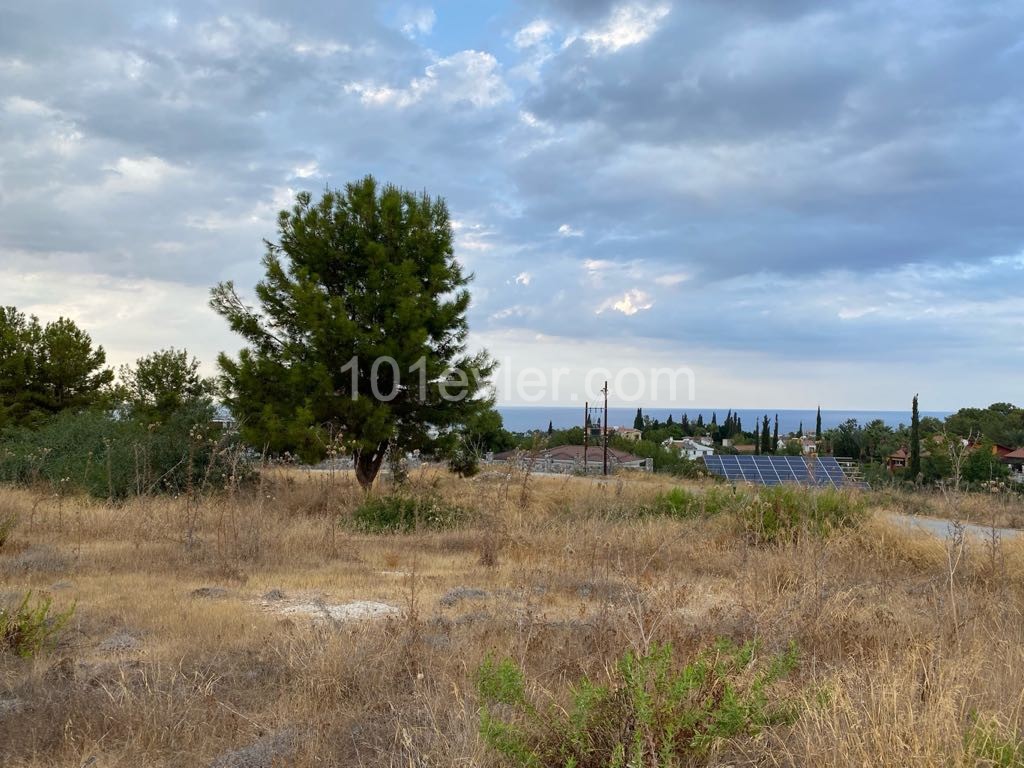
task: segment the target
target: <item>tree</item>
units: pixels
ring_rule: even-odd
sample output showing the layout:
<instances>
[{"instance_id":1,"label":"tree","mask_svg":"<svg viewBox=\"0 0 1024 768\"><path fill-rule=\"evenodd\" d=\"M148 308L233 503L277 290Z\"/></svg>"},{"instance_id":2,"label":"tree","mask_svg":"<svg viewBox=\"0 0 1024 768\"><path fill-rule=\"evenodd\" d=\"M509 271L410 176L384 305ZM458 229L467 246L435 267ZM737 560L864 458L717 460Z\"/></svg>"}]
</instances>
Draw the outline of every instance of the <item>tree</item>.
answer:
<instances>
[{"instance_id":1,"label":"tree","mask_svg":"<svg viewBox=\"0 0 1024 768\"><path fill-rule=\"evenodd\" d=\"M199 375L199 362L194 356L190 359L187 350L177 350L172 347L138 359L133 367L124 365L118 370L123 396L135 415L151 421L163 421L171 414L185 406L199 402L209 403L213 390L213 382Z\"/></svg>"},{"instance_id":2,"label":"tree","mask_svg":"<svg viewBox=\"0 0 1024 768\"><path fill-rule=\"evenodd\" d=\"M667 426L671 426L674 424L673 415L670 413L667 418L666 423Z\"/></svg>"},{"instance_id":3,"label":"tree","mask_svg":"<svg viewBox=\"0 0 1024 768\"><path fill-rule=\"evenodd\" d=\"M113 372L105 367L106 357L102 346L93 347L91 336L70 320L62 317L43 326L35 316L27 316L13 307L1 307L0 312L0 426L24 426L36 424L46 417L64 410L85 408L99 401L113 380Z\"/></svg>"},{"instance_id":4,"label":"tree","mask_svg":"<svg viewBox=\"0 0 1024 768\"><path fill-rule=\"evenodd\" d=\"M642 408L638 408L634 421L633 428L639 430L643 430L644 426L644 421L642 412Z\"/></svg>"},{"instance_id":5,"label":"tree","mask_svg":"<svg viewBox=\"0 0 1024 768\"><path fill-rule=\"evenodd\" d=\"M803 438L804 434L803 432L802 419L799 424L797 435L798 438Z\"/></svg>"},{"instance_id":6,"label":"tree","mask_svg":"<svg viewBox=\"0 0 1024 768\"><path fill-rule=\"evenodd\" d=\"M918 395L915 393L912 403L912 413L910 443L910 454L908 468L908 473L910 478L915 481L921 473L921 438L920 423L918 401Z\"/></svg>"},{"instance_id":7,"label":"tree","mask_svg":"<svg viewBox=\"0 0 1024 768\"><path fill-rule=\"evenodd\" d=\"M696 427L699 429L703 429L704 425L703 415L699 412L696 422Z\"/></svg>"},{"instance_id":8,"label":"tree","mask_svg":"<svg viewBox=\"0 0 1024 768\"><path fill-rule=\"evenodd\" d=\"M763 417L761 432L761 453L766 454L773 453L773 449L771 445L771 438L769 424L769 418L766 413Z\"/></svg>"},{"instance_id":9,"label":"tree","mask_svg":"<svg viewBox=\"0 0 1024 768\"><path fill-rule=\"evenodd\" d=\"M753 435L754 437L754 449L756 454L761 454L761 449L760 430L758 422L755 419L755 427Z\"/></svg>"},{"instance_id":10,"label":"tree","mask_svg":"<svg viewBox=\"0 0 1024 768\"><path fill-rule=\"evenodd\" d=\"M779 420L777 412L774 419L774 426L772 438L772 444L771 448L772 452L778 451L779 437Z\"/></svg>"},{"instance_id":11,"label":"tree","mask_svg":"<svg viewBox=\"0 0 1024 768\"><path fill-rule=\"evenodd\" d=\"M494 364L486 352L466 353L468 280L454 256L452 227L445 201L379 184L369 176L340 190L327 190L316 204L308 192L299 193L293 208L278 215L278 242L266 242L265 276L256 287L259 311L243 303L230 280L213 288L211 305L247 343L236 360L223 353L218 357L228 405L241 421L245 440L274 452L295 451L306 460L322 458L334 440L353 452L357 480L366 489L373 483L388 450L405 451L430 445L432 429L444 433L493 405L484 395Z\"/></svg>"},{"instance_id":12,"label":"tree","mask_svg":"<svg viewBox=\"0 0 1024 768\"><path fill-rule=\"evenodd\" d=\"M819 404L817 411L816 421L815 436L815 440L822 440L822 428L821 409Z\"/></svg>"},{"instance_id":13,"label":"tree","mask_svg":"<svg viewBox=\"0 0 1024 768\"><path fill-rule=\"evenodd\" d=\"M554 421L549 420L549 424L547 429L547 433L549 436L553 434L554 433L553 422Z\"/></svg>"}]
</instances>

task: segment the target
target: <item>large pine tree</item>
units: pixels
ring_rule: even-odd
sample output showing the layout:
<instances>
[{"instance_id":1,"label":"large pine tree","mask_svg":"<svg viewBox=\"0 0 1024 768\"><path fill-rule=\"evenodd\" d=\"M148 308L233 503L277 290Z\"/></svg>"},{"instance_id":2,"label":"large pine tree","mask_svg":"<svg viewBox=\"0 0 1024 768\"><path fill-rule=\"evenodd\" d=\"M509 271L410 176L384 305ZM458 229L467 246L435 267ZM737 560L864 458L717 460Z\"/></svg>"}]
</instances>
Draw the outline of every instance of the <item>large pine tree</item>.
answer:
<instances>
[{"instance_id":1,"label":"large pine tree","mask_svg":"<svg viewBox=\"0 0 1024 768\"><path fill-rule=\"evenodd\" d=\"M247 343L236 360L223 353L219 359L230 409L241 420L243 436L252 444L276 452L297 452L306 460L317 460L335 443L353 452L357 480L365 487L372 484L389 449L400 452L429 445L434 429L443 435L492 405L482 394L494 365L485 351L471 356L466 349L469 278L454 257L452 227L445 201L379 184L370 176L339 191L327 190L317 203L305 192L298 194L294 208L279 214L277 242L266 241L265 276L256 287L259 310L245 304L228 281L212 290L211 305Z\"/></svg>"}]
</instances>

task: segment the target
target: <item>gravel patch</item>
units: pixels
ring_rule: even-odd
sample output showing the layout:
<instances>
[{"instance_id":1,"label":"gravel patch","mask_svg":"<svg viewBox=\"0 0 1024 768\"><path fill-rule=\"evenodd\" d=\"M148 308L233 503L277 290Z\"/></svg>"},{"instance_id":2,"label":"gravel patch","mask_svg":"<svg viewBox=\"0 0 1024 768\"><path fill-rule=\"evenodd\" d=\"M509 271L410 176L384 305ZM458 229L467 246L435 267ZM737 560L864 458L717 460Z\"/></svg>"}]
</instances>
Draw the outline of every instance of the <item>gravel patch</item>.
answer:
<instances>
[{"instance_id":1,"label":"gravel patch","mask_svg":"<svg viewBox=\"0 0 1024 768\"><path fill-rule=\"evenodd\" d=\"M318 622L333 623L344 623L400 616L401 612L399 608L389 604L375 601L355 601L344 603L329 603L319 600L304 602L295 602L284 604L277 602L263 602L263 607L276 613L289 616L306 616Z\"/></svg>"},{"instance_id":2,"label":"gravel patch","mask_svg":"<svg viewBox=\"0 0 1024 768\"><path fill-rule=\"evenodd\" d=\"M280 768L292 764L295 748L295 735L290 730L269 735L248 746L222 754L209 764L209 768Z\"/></svg>"},{"instance_id":3,"label":"gravel patch","mask_svg":"<svg viewBox=\"0 0 1024 768\"><path fill-rule=\"evenodd\" d=\"M109 653L120 653L137 651L141 649L142 645L141 640L126 632L119 632L107 638L98 645L98 650Z\"/></svg>"}]
</instances>

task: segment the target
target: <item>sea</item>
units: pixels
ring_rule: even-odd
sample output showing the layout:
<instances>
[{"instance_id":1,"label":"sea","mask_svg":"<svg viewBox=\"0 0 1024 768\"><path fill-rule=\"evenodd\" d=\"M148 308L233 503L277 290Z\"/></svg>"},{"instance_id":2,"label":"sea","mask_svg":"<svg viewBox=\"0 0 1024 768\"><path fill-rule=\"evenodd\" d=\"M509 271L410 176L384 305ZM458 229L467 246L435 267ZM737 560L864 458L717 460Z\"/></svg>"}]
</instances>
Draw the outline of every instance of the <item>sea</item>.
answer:
<instances>
[{"instance_id":1,"label":"sea","mask_svg":"<svg viewBox=\"0 0 1024 768\"><path fill-rule=\"evenodd\" d=\"M497 410L501 413L505 429L514 432L527 432L547 429L549 421L557 430L584 425L584 411L583 407L498 405ZM792 409L781 410L767 409L736 409L745 431L752 432L755 424L767 413L772 424L777 413L781 434L795 433L802 424L804 432L814 432L816 416L816 408L806 410ZM861 426L877 419L894 428L911 423L911 411L822 410L822 427L824 431L854 418ZM643 414L663 422L671 415L677 423L685 412L692 423L701 415L707 425L715 414L720 425L725 419L729 408L697 409L643 408ZM608 419L610 426L633 426L637 407L608 407ZM942 411L921 411L921 417L930 416L943 419L950 413Z\"/></svg>"}]
</instances>

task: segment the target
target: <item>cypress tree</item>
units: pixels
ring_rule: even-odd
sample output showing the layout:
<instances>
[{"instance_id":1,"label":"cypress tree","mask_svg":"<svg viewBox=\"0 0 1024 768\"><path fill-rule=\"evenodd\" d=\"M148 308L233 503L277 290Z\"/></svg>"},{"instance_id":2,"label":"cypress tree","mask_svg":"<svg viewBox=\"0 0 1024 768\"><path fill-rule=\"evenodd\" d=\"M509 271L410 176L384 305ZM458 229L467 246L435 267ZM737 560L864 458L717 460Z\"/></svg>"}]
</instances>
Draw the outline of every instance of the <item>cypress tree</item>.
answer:
<instances>
[{"instance_id":1,"label":"cypress tree","mask_svg":"<svg viewBox=\"0 0 1024 768\"><path fill-rule=\"evenodd\" d=\"M755 420L754 439L754 446L755 454L761 454L760 432L758 423Z\"/></svg>"},{"instance_id":2,"label":"cypress tree","mask_svg":"<svg viewBox=\"0 0 1024 768\"><path fill-rule=\"evenodd\" d=\"M920 428L918 404L918 395L915 393L912 403L912 419L911 423L909 471L910 476L915 482L921 471L920 440Z\"/></svg>"},{"instance_id":3,"label":"cypress tree","mask_svg":"<svg viewBox=\"0 0 1024 768\"><path fill-rule=\"evenodd\" d=\"M553 422L549 420L549 426L548 424L547 434L549 435L553 434L554 431L553 426Z\"/></svg>"},{"instance_id":4,"label":"cypress tree","mask_svg":"<svg viewBox=\"0 0 1024 768\"><path fill-rule=\"evenodd\" d=\"M636 415L634 421L633 428L638 430L642 430L644 426L643 416L642 413L642 409L638 407Z\"/></svg>"},{"instance_id":5,"label":"cypress tree","mask_svg":"<svg viewBox=\"0 0 1024 768\"><path fill-rule=\"evenodd\" d=\"M690 430L690 426L688 416L685 412L682 415L681 426L683 430L684 434L689 434Z\"/></svg>"},{"instance_id":6,"label":"cypress tree","mask_svg":"<svg viewBox=\"0 0 1024 768\"><path fill-rule=\"evenodd\" d=\"M761 433L761 452L765 454L773 453L770 443L771 436L770 431L769 417L766 413L763 418Z\"/></svg>"},{"instance_id":7,"label":"cypress tree","mask_svg":"<svg viewBox=\"0 0 1024 768\"><path fill-rule=\"evenodd\" d=\"M815 435L816 440L822 440L822 428L821 409L819 404L817 411Z\"/></svg>"},{"instance_id":8,"label":"cypress tree","mask_svg":"<svg viewBox=\"0 0 1024 768\"><path fill-rule=\"evenodd\" d=\"M774 452L778 449L779 435L779 423L778 414L775 414L773 435L772 442L772 452Z\"/></svg>"},{"instance_id":9,"label":"cypress tree","mask_svg":"<svg viewBox=\"0 0 1024 768\"><path fill-rule=\"evenodd\" d=\"M735 418L735 434L742 434L742 423L741 418L737 415Z\"/></svg>"},{"instance_id":10,"label":"cypress tree","mask_svg":"<svg viewBox=\"0 0 1024 768\"><path fill-rule=\"evenodd\" d=\"M797 436L799 438L803 438L804 434L803 433L802 421L800 421Z\"/></svg>"},{"instance_id":11,"label":"cypress tree","mask_svg":"<svg viewBox=\"0 0 1024 768\"><path fill-rule=\"evenodd\" d=\"M704 424L703 419L703 415L699 413L697 419L696 424L697 428L703 428Z\"/></svg>"},{"instance_id":12,"label":"cypress tree","mask_svg":"<svg viewBox=\"0 0 1024 768\"><path fill-rule=\"evenodd\" d=\"M674 423L673 417L671 413L668 416L666 424L671 427Z\"/></svg>"}]
</instances>

